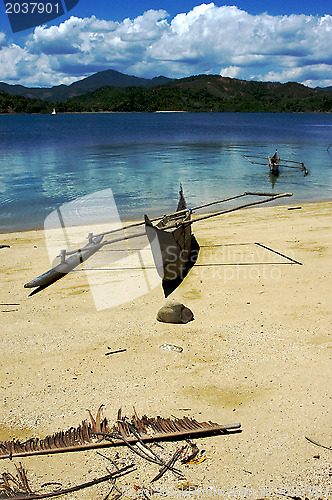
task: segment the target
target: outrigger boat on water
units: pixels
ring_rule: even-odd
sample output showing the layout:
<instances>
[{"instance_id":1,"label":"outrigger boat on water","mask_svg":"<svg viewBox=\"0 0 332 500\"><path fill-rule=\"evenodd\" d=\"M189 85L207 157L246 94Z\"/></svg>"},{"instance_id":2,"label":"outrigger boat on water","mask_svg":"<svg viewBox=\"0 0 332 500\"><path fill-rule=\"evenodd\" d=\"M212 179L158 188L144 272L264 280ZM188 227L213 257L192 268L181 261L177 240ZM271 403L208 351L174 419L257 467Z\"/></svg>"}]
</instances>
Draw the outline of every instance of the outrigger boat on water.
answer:
<instances>
[{"instance_id":1,"label":"outrigger boat on water","mask_svg":"<svg viewBox=\"0 0 332 500\"><path fill-rule=\"evenodd\" d=\"M60 256L61 260L59 264L24 285L25 288L34 288L33 294L50 285L66 275L106 245L110 245L146 235L149 240L155 265L159 276L165 281L171 281L184 277L184 271L188 264L192 248L192 234L191 227L193 223L241 209L272 201L284 197L292 196L292 193L267 193L247 192L228 198L208 203L192 208L188 208L181 187L179 200L176 212L152 219L145 215L144 221L139 222L98 234L89 233L87 244L81 248L71 251L62 250ZM257 200L234 207L192 218L193 212L214 205L238 199L244 197L257 197ZM129 236L119 236L121 231L138 227L144 225L146 231ZM103 239L109 235L115 236L112 240Z\"/></svg>"},{"instance_id":2,"label":"outrigger boat on water","mask_svg":"<svg viewBox=\"0 0 332 500\"><path fill-rule=\"evenodd\" d=\"M280 158L278 157L277 148L273 156L272 157L268 156L269 161L270 171L272 174L277 175L279 174L279 170Z\"/></svg>"},{"instance_id":3,"label":"outrigger boat on water","mask_svg":"<svg viewBox=\"0 0 332 500\"><path fill-rule=\"evenodd\" d=\"M264 155L241 155L247 160L251 162L249 163L260 165L269 166L270 173L274 175L279 175L280 167L285 168L290 168L300 170L304 173L304 176L307 176L309 172L308 171L303 162L296 161L290 160L284 160L279 158L278 154L277 149L272 157L268 155L267 159ZM259 160L264 160L264 162L258 161Z\"/></svg>"}]
</instances>

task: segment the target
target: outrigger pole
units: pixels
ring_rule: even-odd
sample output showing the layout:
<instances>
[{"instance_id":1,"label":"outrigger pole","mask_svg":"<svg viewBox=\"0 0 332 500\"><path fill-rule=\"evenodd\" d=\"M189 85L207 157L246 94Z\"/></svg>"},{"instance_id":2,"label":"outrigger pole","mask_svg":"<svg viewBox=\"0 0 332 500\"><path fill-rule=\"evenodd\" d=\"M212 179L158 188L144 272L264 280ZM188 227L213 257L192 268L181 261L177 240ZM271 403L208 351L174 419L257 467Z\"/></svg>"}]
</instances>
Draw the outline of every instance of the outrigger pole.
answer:
<instances>
[{"instance_id":1,"label":"outrigger pole","mask_svg":"<svg viewBox=\"0 0 332 500\"><path fill-rule=\"evenodd\" d=\"M299 169L305 172L305 177L309 173L303 162L296 161L292 160L278 159L281 161L279 162L284 162L298 164L299 166L300 167L284 164L278 164L278 167L290 168ZM246 155L241 155L251 163L254 164L264 165L265 166L269 164L250 160L249 158L253 158L264 159L266 158L264 156Z\"/></svg>"},{"instance_id":2,"label":"outrigger pole","mask_svg":"<svg viewBox=\"0 0 332 500\"><path fill-rule=\"evenodd\" d=\"M293 193L275 193L277 194L266 193L246 192L241 195L237 197L244 196L265 196L269 199L261 200L241 205L237 207L232 208L218 212L214 212L214 213L199 217L189 222L191 223L196 222L202 220L215 216L217 216L235 211L241 209L265 203L280 198L285 197L289 197L293 195Z\"/></svg>"},{"instance_id":3,"label":"outrigger pole","mask_svg":"<svg viewBox=\"0 0 332 500\"><path fill-rule=\"evenodd\" d=\"M274 200L274 199L287 196L292 196L292 193L267 193L247 192L242 193L242 194L208 203L191 208L189 208L154 218L149 220L152 222L156 221L164 217L170 217L174 215L181 215L186 213L189 211L191 212L214 205L234 200L246 196L260 196L271 197L269 199L240 206L226 211L216 212L202 217L210 217L215 216L249 206L263 203ZM143 225L146 221L142 221L119 228L94 235L89 234L89 239L98 237L116 233L120 231ZM125 239L130 239L145 235L145 232L116 239L116 240L101 242L96 245L100 248L107 244L116 243ZM78 249L66 253L66 255L70 255L82 250L84 249ZM202 219L193 219L190 223L194 222Z\"/></svg>"},{"instance_id":4,"label":"outrigger pole","mask_svg":"<svg viewBox=\"0 0 332 500\"><path fill-rule=\"evenodd\" d=\"M149 221L154 222L164 217L169 217L177 214L181 215L189 211L193 212L199 209L205 208L212 205L233 200L238 198L244 196L244 194L239 195L220 200L212 202L198 206L188 209L184 209L173 213L167 214L151 219ZM96 237L99 236L103 236L121 231L135 227L138 227L145 224L145 221L135 223L116 229L101 233L92 236Z\"/></svg>"},{"instance_id":5,"label":"outrigger pole","mask_svg":"<svg viewBox=\"0 0 332 500\"><path fill-rule=\"evenodd\" d=\"M217 212L214 212L210 214L204 215L183 223L185 226L190 225L196 222L210 218L228 213L252 206L258 205L284 197L289 197L293 195L293 193L266 193L248 192L244 192L246 193L224 200L220 200L218 203L222 201L228 201L233 199L242 197L247 196L261 196L268 197L268 199L260 200L253 202L241 205L240 206L221 211ZM168 230L173 227L177 227L177 224L168 226ZM212 202L211 204L203 205L202 207L214 204Z\"/></svg>"},{"instance_id":6,"label":"outrigger pole","mask_svg":"<svg viewBox=\"0 0 332 500\"><path fill-rule=\"evenodd\" d=\"M179 224L189 225L195 222L228 213L244 208L261 204L284 197L289 197L293 195L292 193L269 193L245 192L239 195L198 206L191 209L187 209L169 214L167 215L170 216L177 214L182 214L190 211L190 212L216 204L233 200L246 196L257 196L268 197L268 199L261 200L241 205L240 206L217 212L198 217L187 222L181 222ZM147 233L143 232L136 234L118 238L114 240L101 242L95 245L99 249L106 245L117 243L124 240L127 240L143 236ZM122 229L126 229L138 226L145 224L145 222L141 222L135 224L123 227ZM94 236L95 237L120 231L121 229L116 229L116 230L104 233ZM66 252L66 255L70 255L84 250L84 246L83 249L75 250L70 252ZM168 229L176 227L179 223L177 223L168 226ZM150 220L153 221L158 220L164 216Z\"/></svg>"},{"instance_id":7,"label":"outrigger pole","mask_svg":"<svg viewBox=\"0 0 332 500\"><path fill-rule=\"evenodd\" d=\"M119 238L110 242L102 242L102 237L110 234L114 234L124 230L144 225L146 221L142 221L125 226L112 230L96 234L90 233L88 234L89 243L93 245L93 240L97 238L99 239L98 243L95 243L95 247L99 249L106 244L115 243L120 241L134 238L145 235L145 232L134 235ZM240 197L244 196L244 194L235 196L213 202L212 202L188 209L181 210L173 213L164 215L151 219L149 221L154 222L164 217L168 217L172 216L176 214L181 215L189 211L193 212L193 211L210 206L216 204L233 200ZM61 257L66 256L75 254L75 253L84 251L85 247L69 251L62 251Z\"/></svg>"},{"instance_id":8,"label":"outrigger pole","mask_svg":"<svg viewBox=\"0 0 332 500\"><path fill-rule=\"evenodd\" d=\"M146 235L145 231L134 235L122 236L110 241L102 241L105 235L115 233L122 230L142 225L146 222L140 222L117 229L96 235L90 232L88 236L89 242L83 248L68 252L65 250L61 250L61 263L24 285L25 288L37 288L31 295L48 286L67 274L104 246L116 243L122 241L140 237ZM245 204L229 209L211 213L186 222L181 221L168 226L168 229L181 225L186 226L199 221L235 211L240 209L265 203L283 197L292 196L292 193L268 193L246 192L239 195L201 205L196 207L175 212L168 215L179 215L210 206L240 198L246 196L259 196L267 198ZM152 220L158 220L162 217L159 217Z\"/></svg>"}]
</instances>

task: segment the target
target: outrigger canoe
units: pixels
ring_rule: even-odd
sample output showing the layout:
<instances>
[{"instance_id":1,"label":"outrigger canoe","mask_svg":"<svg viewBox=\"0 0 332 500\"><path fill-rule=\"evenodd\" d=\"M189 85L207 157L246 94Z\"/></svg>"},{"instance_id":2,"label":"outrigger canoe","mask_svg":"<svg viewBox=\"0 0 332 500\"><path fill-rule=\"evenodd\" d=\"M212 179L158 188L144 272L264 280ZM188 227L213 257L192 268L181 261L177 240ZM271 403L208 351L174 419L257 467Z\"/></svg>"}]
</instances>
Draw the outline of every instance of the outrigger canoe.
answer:
<instances>
[{"instance_id":1,"label":"outrigger canoe","mask_svg":"<svg viewBox=\"0 0 332 500\"><path fill-rule=\"evenodd\" d=\"M267 159L265 155L242 155L245 159L249 161L250 163L260 165L269 166L270 170L270 173L277 176L279 173L280 168L288 168L300 170L304 173L304 176L307 176L309 172L303 162L296 161L292 160L280 159L276 149L276 151L272 157L268 155Z\"/></svg>"},{"instance_id":2,"label":"outrigger canoe","mask_svg":"<svg viewBox=\"0 0 332 500\"><path fill-rule=\"evenodd\" d=\"M270 171L272 174L277 175L279 174L279 169L280 159L278 156L277 151L277 149L272 157L268 156L269 161Z\"/></svg>"},{"instance_id":3,"label":"outrigger canoe","mask_svg":"<svg viewBox=\"0 0 332 500\"><path fill-rule=\"evenodd\" d=\"M43 289L52 284L69 273L103 247L109 245L146 235L150 243L155 264L159 276L165 281L171 281L183 277L190 258L193 238L191 227L194 222L225 214L233 211L268 202L287 196L292 196L292 193L266 193L246 192L239 195L205 204L189 209L183 195L183 191L181 186L179 200L176 212L152 219L145 215L144 221L132 224L95 235L91 232L88 236L89 242L81 248L69 252L65 250L61 250L61 262L57 265L24 285L25 288L35 288L31 295ZM193 211L240 198L251 196L258 197L258 200L221 211L209 213L192 219ZM145 232L138 233L127 237L119 235L121 231L138 227L145 224ZM104 239L106 235L111 235L116 237L109 240Z\"/></svg>"},{"instance_id":4,"label":"outrigger canoe","mask_svg":"<svg viewBox=\"0 0 332 500\"><path fill-rule=\"evenodd\" d=\"M188 209L183 196L182 186L180 192L180 201L176 212L172 214L163 216L155 226L146 214L145 217L145 228L150 244L156 268L159 275L164 281L171 281L179 278L183 278L190 258L192 241L191 225L195 222L220 215L251 206L257 205L283 197L288 196L292 196L292 193L266 193L246 192L242 194L225 199L209 203L190 209ZM191 216L194 211L216 204L231 201L243 197L249 197L254 196L260 198L256 201L244 204L239 206L193 218Z\"/></svg>"}]
</instances>

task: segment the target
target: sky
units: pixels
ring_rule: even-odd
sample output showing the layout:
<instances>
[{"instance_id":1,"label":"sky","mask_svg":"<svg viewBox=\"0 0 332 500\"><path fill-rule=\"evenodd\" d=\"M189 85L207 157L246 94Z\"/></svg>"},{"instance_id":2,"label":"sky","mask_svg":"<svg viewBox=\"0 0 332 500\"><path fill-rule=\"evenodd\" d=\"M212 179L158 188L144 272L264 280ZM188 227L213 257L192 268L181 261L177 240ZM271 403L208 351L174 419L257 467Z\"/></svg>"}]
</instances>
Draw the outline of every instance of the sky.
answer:
<instances>
[{"instance_id":1,"label":"sky","mask_svg":"<svg viewBox=\"0 0 332 500\"><path fill-rule=\"evenodd\" d=\"M62 84L69 84L102 70L113 69L127 74L148 78L163 75L172 78L179 78L201 74L214 74L246 80L287 82L294 81L310 87L324 87L332 85L332 0L236 0L228 3L220 2L213 3L188 0L130 0L126 2L105 0L79 0L77 5L60 17L43 25L13 33L5 9L6 0L0 0L0 81L10 84L19 84L31 87L49 87Z\"/></svg>"}]
</instances>

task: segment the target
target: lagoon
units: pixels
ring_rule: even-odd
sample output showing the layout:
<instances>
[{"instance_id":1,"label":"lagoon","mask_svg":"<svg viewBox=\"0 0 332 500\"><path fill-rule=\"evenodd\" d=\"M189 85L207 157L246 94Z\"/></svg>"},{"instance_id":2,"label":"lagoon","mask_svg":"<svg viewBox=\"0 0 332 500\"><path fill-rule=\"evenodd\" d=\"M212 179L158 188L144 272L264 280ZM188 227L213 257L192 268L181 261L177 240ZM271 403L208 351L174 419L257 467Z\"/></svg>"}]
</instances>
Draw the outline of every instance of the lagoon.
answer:
<instances>
[{"instance_id":1,"label":"lagoon","mask_svg":"<svg viewBox=\"0 0 332 500\"><path fill-rule=\"evenodd\" d=\"M291 203L330 200L332 191L332 146L328 149L332 139L332 114L222 113L84 113L80 114L36 115L0 115L0 233L42 228L47 215L65 203L100 190L111 189L122 220L142 219L144 213L154 216L172 211L176 207L180 182L182 183L189 207L248 191L293 192ZM243 155L272 155L277 147L280 158L304 162L309 171L307 178L299 170L281 169L278 177L270 176L268 166L251 164ZM287 198L279 203L290 203Z\"/></svg>"}]
</instances>

